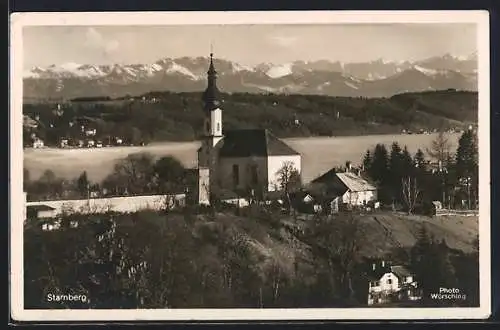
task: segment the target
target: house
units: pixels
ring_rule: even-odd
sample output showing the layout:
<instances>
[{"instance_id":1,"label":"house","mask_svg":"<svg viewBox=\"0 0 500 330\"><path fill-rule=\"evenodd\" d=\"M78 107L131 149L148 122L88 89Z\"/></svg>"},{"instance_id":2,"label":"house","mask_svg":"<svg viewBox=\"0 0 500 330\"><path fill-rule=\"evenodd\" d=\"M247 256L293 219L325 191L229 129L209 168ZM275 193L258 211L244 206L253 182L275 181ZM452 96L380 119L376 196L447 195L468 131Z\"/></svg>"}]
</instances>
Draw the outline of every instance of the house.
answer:
<instances>
[{"instance_id":1,"label":"house","mask_svg":"<svg viewBox=\"0 0 500 330\"><path fill-rule=\"evenodd\" d=\"M367 273L368 285L368 295L367 304L370 305L384 304L396 302L409 302L419 300L422 298L422 293L415 279L415 275L406 267L402 265L391 265L382 260L380 264L374 263L372 265L372 269Z\"/></svg>"},{"instance_id":2,"label":"house","mask_svg":"<svg viewBox=\"0 0 500 330\"><path fill-rule=\"evenodd\" d=\"M42 204L43 205L28 205L26 208L26 217L29 219L41 219L52 218L56 216L56 209L50 206Z\"/></svg>"},{"instance_id":3,"label":"house","mask_svg":"<svg viewBox=\"0 0 500 330\"><path fill-rule=\"evenodd\" d=\"M319 213L323 211L322 198L307 190L301 189L301 190L290 193L290 200L292 205L295 210L301 213L313 214L314 213Z\"/></svg>"},{"instance_id":4,"label":"house","mask_svg":"<svg viewBox=\"0 0 500 330\"><path fill-rule=\"evenodd\" d=\"M85 134L87 137L91 136L95 136L97 132L95 128L93 129L87 129L85 130Z\"/></svg>"},{"instance_id":5,"label":"house","mask_svg":"<svg viewBox=\"0 0 500 330\"><path fill-rule=\"evenodd\" d=\"M340 172L335 169L331 169L322 175L312 181L310 185L316 189L322 189L326 194L341 197L336 203L345 205L349 207L375 204L378 198L377 187L359 175L348 170Z\"/></svg>"},{"instance_id":6,"label":"house","mask_svg":"<svg viewBox=\"0 0 500 330\"><path fill-rule=\"evenodd\" d=\"M93 140L87 140L87 147L90 148L95 146L95 141Z\"/></svg>"},{"instance_id":7,"label":"house","mask_svg":"<svg viewBox=\"0 0 500 330\"><path fill-rule=\"evenodd\" d=\"M64 138L60 140L60 148L64 148L68 147L69 143L69 140L65 138Z\"/></svg>"},{"instance_id":8,"label":"house","mask_svg":"<svg viewBox=\"0 0 500 330\"><path fill-rule=\"evenodd\" d=\"M202 144L198 151L198 186L196 190L198 204L209 204L217 188L236 191L241 195L254 191L256 195L263 196L266 192L280 190L280 178L277 172L285 165L289 168L293 168L300 176L301 166L301 155L266 129L248 129L223 131L222 124L222 114L220 93L216 84L217 73L213 63L213 54L210 54L210 60L207 87L203 94L205 120L204 118Z\"/></svg>"},{"instance_id":9,"label":"house","mask_svg":"<svg viewBox=\"0 0 500 330\"><path fill-rule=\"evenodd\" d=\"M42 148L44 147L44 143L43 140L39 139L40 138L35 138L33 141L33 148Z\"/></svg>"}]
</instances>

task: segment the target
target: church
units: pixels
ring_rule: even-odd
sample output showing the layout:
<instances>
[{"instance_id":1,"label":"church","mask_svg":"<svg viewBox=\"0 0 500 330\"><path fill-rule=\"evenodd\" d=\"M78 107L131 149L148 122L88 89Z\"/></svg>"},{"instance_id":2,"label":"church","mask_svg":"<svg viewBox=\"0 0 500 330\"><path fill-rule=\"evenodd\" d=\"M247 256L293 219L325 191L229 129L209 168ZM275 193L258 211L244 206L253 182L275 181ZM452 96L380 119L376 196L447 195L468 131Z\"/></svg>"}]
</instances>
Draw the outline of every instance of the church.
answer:
<instances>
[{"instance_id":1,"label":"church","mask_svg":"<svg viewBox=\"0 0 500 330\"><path fill-rule=\"evenodd\" d=\"M209 205L213 197L220 191L231 191L241 196L251 192L262 196L269 192L279 190L279 170L286 164L301 173L301 155L266 129L223 130L222 107L220 92L217 86L217 74L213 61L213 54L210 54L207 85L202 97L204 104L204 122L201 146L198 150L198 176L197 199L198 204Z\"/></svg>"}]
</instances>

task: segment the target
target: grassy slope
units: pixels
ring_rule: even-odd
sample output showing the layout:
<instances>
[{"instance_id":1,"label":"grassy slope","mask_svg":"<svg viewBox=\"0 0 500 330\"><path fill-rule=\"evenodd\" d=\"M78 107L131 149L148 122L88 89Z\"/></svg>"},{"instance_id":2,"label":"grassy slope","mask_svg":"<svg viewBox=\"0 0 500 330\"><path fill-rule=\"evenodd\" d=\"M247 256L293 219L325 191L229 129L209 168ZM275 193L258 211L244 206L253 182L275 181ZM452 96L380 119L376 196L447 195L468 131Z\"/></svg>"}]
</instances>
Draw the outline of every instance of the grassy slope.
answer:
<instances>
[{"instance_id":1,"label":"grassy slope","mask_svg":"<svg viewBox=\"0 0 500 330\"><path fill-rule=\"evenodd\" d=\"M478 218L473 216L468 217L462 216L447 216L430 218L423 216L399 214L388 212L381 212L374 214L359 216L365 236L361 253L366 257L382 257L398 246L410 247L415 243L417 234L422 225L425 225L429 233L438 241L445 239L449 247L467 252L473 251L473 242L478 232ZM218 214L216 222L223 224L245 239L247 243L262 262L258 267L265 267L269 261L275 259L288 270L289 274L293 274L294 260L302 260L310 258L308 246L296 238L289 232L283 228L274 228L265 220L234 216L233 214ZM201 226L216 225L205 220L198 224ZM285 222L290 219L280 219ZM333 220L332 225L336 225Z\"/></svg>"}]
</instances>

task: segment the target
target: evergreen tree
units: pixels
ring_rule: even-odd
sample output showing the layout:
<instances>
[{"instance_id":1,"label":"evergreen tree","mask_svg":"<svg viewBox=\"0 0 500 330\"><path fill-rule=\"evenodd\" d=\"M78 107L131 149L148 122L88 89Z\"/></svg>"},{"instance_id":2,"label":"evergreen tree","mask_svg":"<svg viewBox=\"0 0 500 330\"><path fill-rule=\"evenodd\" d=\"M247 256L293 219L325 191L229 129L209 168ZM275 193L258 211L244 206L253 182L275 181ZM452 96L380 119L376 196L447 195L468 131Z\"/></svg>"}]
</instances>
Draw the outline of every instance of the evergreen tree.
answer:
<instances>
[{"instance_id":1,"label":"evergreen tree","mask_svg":"<svg viewBox=\"0 0 500 330\"><path fill-rule=\"evenodd\" d=\"M89 191L90 183L87 176L87 172L86 171L82 172L82 173L77 180L77 187L78 191L83 198L87 198L88 196Z\"/></svg>"},{"instance_id":2,"label":"evergreen tree","mask_svg":"<svg viewBox=\"0 0 500 330\"><path fill-rule=\"evenodd\" d=\"M459 178L473 177L477 176L478 168L478 149L475 137L471 130L466 130L462 135L459 140L459 144L457 149L456 158L456 173Z\"/></svg>"},{"instance_id":3,"label":"evergreen tree","mask_svg":"<svg viewBox=\"0 0 500 330\"><path fill-rule=\"evenodd\" d=\"M411 156L406 145L405 145L402 152L401 157L401 161L402 171L403 177L409 177L407 176L413 177L415 173L415 169L414 162Z\"/></svg>"},{"instance_id":4,"label":"evergreen tree","mask_svg":"<svg viewBox=\"0 0 500 330\"><path fill-rule=\"evenodd\" d=\"M384 144L377 144L374 150L373 156L373 160L370 169L369 174L371 178L380 184L386 184L388 177L388 152Z\"/></svg>"},{"instance_id":5,"label":"evergreen tree","mask_svg":"<svg viewBox=\"0 0 500 330\"><path fill-rule=\"evenodd\" d=\"M369 150L367 150L364 156L362 164L363 164L364 170L364 171L369 173L372 164L372 160L371 151Z\"/></svg>"},{"instance_id":6,"label":"evergreen tree","mask_svg":"<svg viewBox=\"0 0 500 330\"><path fill-rule=\"evenodd\" d=\"M403 177L402 151L401 148L397 142L394 142L391 147L390 157L389 162L389 171L390 175L388 179L392 196L393 201L400 201L401 181Z\"/></svg>"},{"instance_id":7,"label":"evergreen tree","mask_svg":"<svg viewBox=\"0 0 500 330\"><path fill-rule=\"evenodd\" d=\"M424 169L423 168L425 164L425 156L422 150L419 148L416 153L414 158L414 162L416 166L420 169Z\"/></svg>"},{"instance_id":8,"label":"evergreen tree","mask_svg":"<svg viewBox=\"0 0 500 330\"><path fill-rule=\"evenodd\" d=\"M423 299L425 304L434 304L437 302L431 299L431 294L435 293L439 293L439 288L442 287L452 288L456 286L456 279L455 270L450 258L450 250L444 240L439 243L434 240L428 233L424 225L419 231L417 235L417 240L410 253L411 257L411 267L415 270L417 279L419 286L423 291Z\"/></svg>"}]
</instances>

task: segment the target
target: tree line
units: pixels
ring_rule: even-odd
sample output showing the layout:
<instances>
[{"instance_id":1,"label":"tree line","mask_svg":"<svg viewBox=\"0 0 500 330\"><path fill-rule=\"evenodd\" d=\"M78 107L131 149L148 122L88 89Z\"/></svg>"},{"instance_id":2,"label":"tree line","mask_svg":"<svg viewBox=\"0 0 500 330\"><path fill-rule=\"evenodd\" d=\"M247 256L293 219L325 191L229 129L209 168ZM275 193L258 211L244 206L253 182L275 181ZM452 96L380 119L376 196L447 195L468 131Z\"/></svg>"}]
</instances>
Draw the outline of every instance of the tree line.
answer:
<instances>
[{"instance_id":1,"label":"tree line","mask_svg":"<svg viewBox=\"0 0 500 330\"><path fill-rule=\"evenodd\" d=\"M157 159L149 153L136 153L127 156L116 163L112 172L100 182L94 182L89 179L87 172L83 171L79 177L71 180L67 180L56 176L52 170L47 170L36 180L30 179L30 172L25 168L23 177L24 190L27 194L27 200L32 201L66 199L85 199L93 197L107 197L131 195L141 195L185 193L187 188L194 187L196 180L196 174L190 169L185 168L181 162L173 157L167 156Z\"/></svg>"},{"instance_id":2,"label":"tree line","mask_svg":"<svg viewBox=\"0 0 500 330\"><path fill-rule=\"evenodd\" d=\"M390 150L383 144L378 144L371 150L367 150L362 161L364 173L377 184L379 189L379 198L384 204L402 208L411 213L417 208L434 201L442 201L443 207L477 209L479 172L478 161L478 149L476 133L472 130L467 130L461 135L455 154L451 149L451 145L445 133L441 131L425 153L420 149L412 156L405 145L402 149L396 141L391 145ZM466 201L465 206L462 201Z\"/></svg>"}]
</instances>

